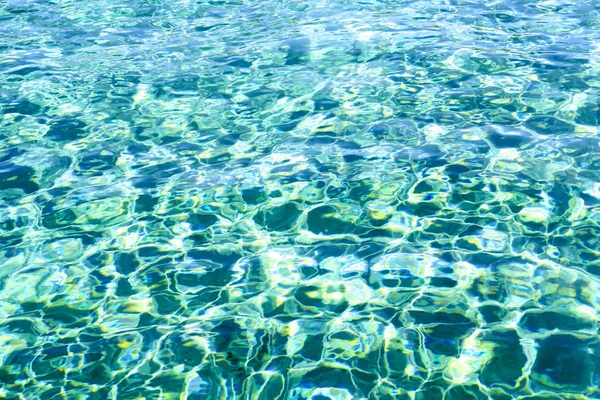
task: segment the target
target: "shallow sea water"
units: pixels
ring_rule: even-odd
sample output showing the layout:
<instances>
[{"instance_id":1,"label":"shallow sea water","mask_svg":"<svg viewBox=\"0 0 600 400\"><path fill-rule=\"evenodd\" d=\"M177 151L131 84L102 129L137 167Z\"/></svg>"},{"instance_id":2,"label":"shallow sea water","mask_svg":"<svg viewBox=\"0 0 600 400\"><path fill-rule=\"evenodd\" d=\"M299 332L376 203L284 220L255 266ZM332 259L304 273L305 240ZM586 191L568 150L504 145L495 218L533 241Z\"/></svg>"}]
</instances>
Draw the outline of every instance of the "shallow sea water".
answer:
<instances>
[{"instance_id":1,"label":"shallow sea water","mask_svg":"<svg viewBox=\"0 0 600 400\"><path fill-rule=\"evenodd\" d=\"M0 398L11 399L408 400L600 399L600 314L600 3L594 0L422 1L190 1L50 1L0 0Z\"/></svg>"}]
</instances>

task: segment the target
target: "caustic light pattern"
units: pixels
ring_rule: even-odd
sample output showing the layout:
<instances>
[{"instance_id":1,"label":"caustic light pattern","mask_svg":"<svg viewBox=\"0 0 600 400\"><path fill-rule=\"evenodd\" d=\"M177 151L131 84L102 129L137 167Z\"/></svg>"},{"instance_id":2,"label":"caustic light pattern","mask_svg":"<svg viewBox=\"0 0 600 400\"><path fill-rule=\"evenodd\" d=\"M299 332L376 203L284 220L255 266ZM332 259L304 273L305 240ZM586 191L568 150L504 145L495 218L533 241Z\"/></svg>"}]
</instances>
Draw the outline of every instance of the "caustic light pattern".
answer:
<instances>
[{"instance_id":1,"label":"caustic light pattern","mask_svg":"<svg viewBox=\"0 0 600 400\"><path fill-rule=\"evenodd\" d=\"M0 2L0 399L375 400L547 400L600 398L600 339L598 335L600 300L600 3L593 1L364 0L88 1L11 0Z\"/></svg>"}]
</instances>

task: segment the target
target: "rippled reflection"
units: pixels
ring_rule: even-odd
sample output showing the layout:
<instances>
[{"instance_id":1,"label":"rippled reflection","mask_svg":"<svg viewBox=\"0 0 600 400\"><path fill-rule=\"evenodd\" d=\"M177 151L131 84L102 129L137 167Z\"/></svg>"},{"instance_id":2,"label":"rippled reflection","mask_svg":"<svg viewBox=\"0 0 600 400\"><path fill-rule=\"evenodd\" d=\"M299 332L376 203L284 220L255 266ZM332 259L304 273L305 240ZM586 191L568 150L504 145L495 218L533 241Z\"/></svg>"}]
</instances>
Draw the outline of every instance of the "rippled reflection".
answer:
<instances>
[{"instance_id":1,"label":"rippled reflection","mask_svg":"<svg viewBox=\"0 0 600 400\"><path fill-rule=\"evenodd\" d=\"M0 399L80 399L409 400L600 399L598 316L600 305L600 135L600 4L594 1L355 1L82 1L7 0L0 5Z\"/></svg>"}]
</instances>

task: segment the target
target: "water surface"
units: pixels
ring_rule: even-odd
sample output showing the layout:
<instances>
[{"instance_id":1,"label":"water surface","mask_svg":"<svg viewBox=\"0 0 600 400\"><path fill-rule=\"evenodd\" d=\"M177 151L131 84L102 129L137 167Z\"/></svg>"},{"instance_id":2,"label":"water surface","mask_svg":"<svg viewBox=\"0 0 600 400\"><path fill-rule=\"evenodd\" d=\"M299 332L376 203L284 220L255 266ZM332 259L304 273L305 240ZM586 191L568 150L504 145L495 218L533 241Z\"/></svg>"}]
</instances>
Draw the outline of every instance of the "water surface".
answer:
<instances>
[{"instance_id":1,"label":"water surface","mask_svg":"<svg viewBox=\"0 0 600 400\"><path fill-rule=\"evenodd\" d=\"M0 397L10 399L71 399L418 400L599 399L600 222L600 2L590 1L420 1L158 1L46 1L8 0L0 3Z\"/></svg>"}]
</instances>

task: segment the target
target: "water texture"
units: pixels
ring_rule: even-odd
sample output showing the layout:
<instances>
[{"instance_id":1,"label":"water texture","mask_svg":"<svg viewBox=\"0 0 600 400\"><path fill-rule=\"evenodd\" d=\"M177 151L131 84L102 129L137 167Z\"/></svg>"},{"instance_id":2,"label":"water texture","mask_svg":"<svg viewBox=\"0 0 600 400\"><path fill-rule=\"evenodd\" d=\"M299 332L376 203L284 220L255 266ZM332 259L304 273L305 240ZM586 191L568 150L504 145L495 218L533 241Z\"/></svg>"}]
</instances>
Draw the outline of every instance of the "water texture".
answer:
<instances>
[{"instance_id":1,"label":"water texture","mask_svg":"<svg viewBox=\"0 0 600 400\"><path fill-rule=\"evenodd\" d=\"M173 1L147 0L50 1L0 0L0 399L379 400L600 399L600 240L600 3L596 1L355 0Z\"/></svg>"}]
</instances>

